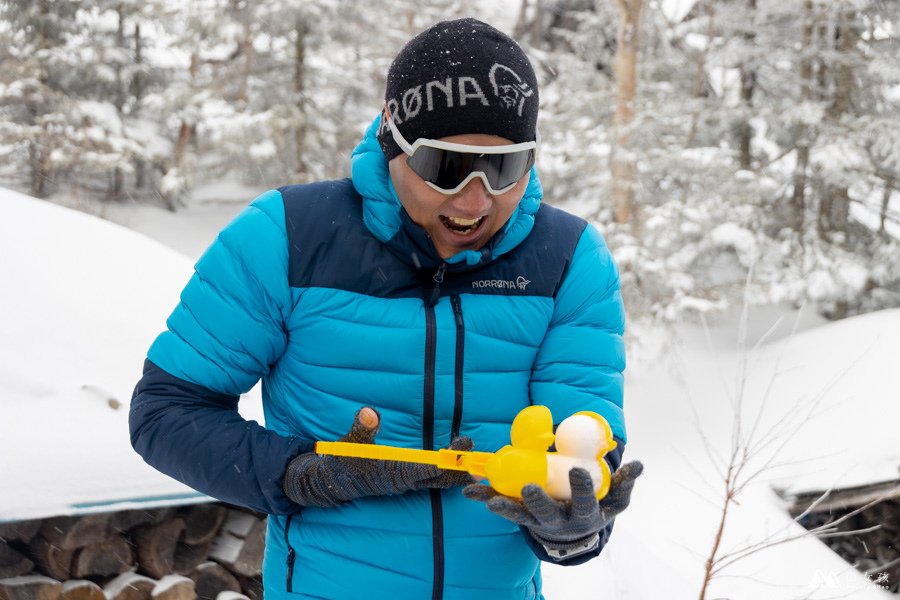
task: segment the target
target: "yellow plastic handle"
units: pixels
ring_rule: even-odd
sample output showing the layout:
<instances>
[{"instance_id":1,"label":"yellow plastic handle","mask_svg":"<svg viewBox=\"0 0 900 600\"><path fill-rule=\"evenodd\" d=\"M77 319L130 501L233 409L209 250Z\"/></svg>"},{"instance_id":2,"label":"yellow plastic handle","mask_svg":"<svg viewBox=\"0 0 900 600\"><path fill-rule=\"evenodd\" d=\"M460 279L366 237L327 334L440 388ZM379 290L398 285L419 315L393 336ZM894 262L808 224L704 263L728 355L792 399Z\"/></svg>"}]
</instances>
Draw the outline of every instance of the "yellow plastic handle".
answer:
<instances>
[{"instance_id":1,"label":"yellow plastic handle","mask_svg":"<svg viewBox=\"0 0 900 600\"><path fill-rule=\"evenodd\" d=\"M511 432L512 444L503 447L495 453L458 451L447 449L434 451L369 444L342 442L317 442L314 451L318 454L434 465L442 469L464 471L480 479L488 479L492 487L500 493L512 497L521 498L521 488L531 483L539 485L552 495L556 494L547 483L550 477L548 456L559 454L547 452L554 439L552 415L547 407L537 405L524 408L513 421ZM590 416L600 424L602 441L596 459L600 472L600 480L596 496L599 500L606 496L609 490L611 474L604 455L616 447L609 424L601 415L589 411L583 411L575 414Z\"/></svg>"},{"instance_id":2,"label":"yellow plastic handle","mask_svg":"<svg viewBox=\"0 0 900 600\"><path fill-rule=\"evenodd\" d=\"M319 454L381 460L390 460L413 463L434 465L442 469L468 472L477 477L486 478L485 465L493 454L485 452L471 452L442 449L434 451L368 444L345 442L324 442L320 441L315 444L315 452Z\"/></svg>"}]
</instances>

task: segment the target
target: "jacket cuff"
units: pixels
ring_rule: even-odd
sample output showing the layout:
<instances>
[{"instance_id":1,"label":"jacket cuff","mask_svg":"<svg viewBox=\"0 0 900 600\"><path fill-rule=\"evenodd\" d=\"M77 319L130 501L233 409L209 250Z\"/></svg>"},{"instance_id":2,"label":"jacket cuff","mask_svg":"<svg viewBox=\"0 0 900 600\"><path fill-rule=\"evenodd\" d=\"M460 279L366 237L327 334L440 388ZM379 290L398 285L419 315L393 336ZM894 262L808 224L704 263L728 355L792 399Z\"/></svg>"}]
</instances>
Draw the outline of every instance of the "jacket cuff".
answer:
<instances>
[{"instance_id":1,"label":"jacket cuff","mask_svg":"<svg viewBox=\"0 0 900 600\"><path fill-rule=\"evenodd\" d=\"M546 553L554 562L560 562L596 550L599 545L599 533L595 532L583 538L577 540L566 542L557 542L545 539L531 531L531 536L543 546Z\"/></svg>"},{"instance_id":2,"label":"jacket cuff","mask_svg":"<svg viewBox=\"0 0 900 600\"><path fill-rule=\"evenodd\" d=\"M541 541L525 527L521 527L527 543L539 560L563 566L574 566L582 564L599 555L608 541L612 531L614 520L598 532L575 542L565 543L560 546L548 540Z\"/></svg>"}]
</instances>

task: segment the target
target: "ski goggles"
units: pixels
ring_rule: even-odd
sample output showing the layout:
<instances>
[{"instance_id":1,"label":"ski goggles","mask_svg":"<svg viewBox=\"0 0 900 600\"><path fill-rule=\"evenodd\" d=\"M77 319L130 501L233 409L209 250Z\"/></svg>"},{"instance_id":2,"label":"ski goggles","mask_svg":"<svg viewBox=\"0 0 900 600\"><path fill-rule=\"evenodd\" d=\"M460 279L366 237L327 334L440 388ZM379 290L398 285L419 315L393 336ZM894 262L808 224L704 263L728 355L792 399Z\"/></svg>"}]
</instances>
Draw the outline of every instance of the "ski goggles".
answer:
<instances>
[{"instance_id":1,"label":"ski goggles","mask_svg":"<svg viewBox=\"0 0 900 600\"><path fill-rule=\"evenodd\" d=\"M477 146L420 138L411 145L401 134L390 115L384 111L394 140L408 157L408 165L430 188L448 195L459 193L473 178L480 177L490 194L497 195L510 191L535 163L540 137L536 141L500 146Z\"/></svg>"}]
</instances>

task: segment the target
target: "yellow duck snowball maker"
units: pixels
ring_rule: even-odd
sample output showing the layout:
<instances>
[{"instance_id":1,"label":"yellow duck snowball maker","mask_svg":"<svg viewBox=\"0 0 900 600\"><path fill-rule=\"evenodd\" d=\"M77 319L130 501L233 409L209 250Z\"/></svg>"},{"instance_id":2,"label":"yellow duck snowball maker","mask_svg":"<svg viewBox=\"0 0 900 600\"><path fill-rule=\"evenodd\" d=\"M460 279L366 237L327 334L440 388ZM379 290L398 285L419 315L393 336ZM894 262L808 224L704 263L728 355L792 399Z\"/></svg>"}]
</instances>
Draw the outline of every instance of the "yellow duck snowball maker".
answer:
<instances>
[{"instance_id":1,"label":"yellow duck snowball maker","mask_svg":"<svg viewBox=\"0 0 900 600\"><path fill-rule=\"evenodd\" d=\"M513 422L510 433L511 444L503 447L495 453L473 451L469 452L444 449L433 451L344 442L317 442L315 451L319 454L431 464L443 469L466 471L477 477L488 479L490 486L503 495L521 499L521 488L528 484L538 484L552 497L558 500L572 499L568 473L574 467L585 468L591 475L598 501L607 495L610 484L610 467L603 457L616 446L609 424L601 415L590 411L582 411L563 420L559 425L554 436L552 414L546 406L537 405L527 407L518 413ZM548 451L555 439L556 452Z\"/></svg>"},{"instance_id":2,"label":"yellow duck snowball maker","mask_svg":"<svg viewBox=\"0 0 900 600\"><path fill-rule=\"evenodd\" d=\"M598 501L609 492L610 470L603 456L616 447L610 427L604 418L596 413L588 411L579 412L563 420L553 435L552 414L546 406L531 406L522 410L513 421L511 432L511 445L502 448L488 459L485 467L487 478L494 489L505 495L520 498L522 487L530 483L538 484L552 497L559 500L571 500L571 489L569 483L569 471L575 467L584 468L590 473ZM555 438L556 452L547 451Z\"/></svg>"}]
</instances>

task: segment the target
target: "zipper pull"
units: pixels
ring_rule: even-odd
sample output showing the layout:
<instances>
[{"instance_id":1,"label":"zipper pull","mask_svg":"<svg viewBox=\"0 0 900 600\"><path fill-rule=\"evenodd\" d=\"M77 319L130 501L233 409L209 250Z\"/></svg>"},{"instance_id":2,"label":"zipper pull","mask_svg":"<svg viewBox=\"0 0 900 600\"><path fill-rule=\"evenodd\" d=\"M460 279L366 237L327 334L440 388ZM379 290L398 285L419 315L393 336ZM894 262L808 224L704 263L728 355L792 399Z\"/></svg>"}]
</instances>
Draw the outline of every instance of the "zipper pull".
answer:
<instances>
[{"instance_id":1,"label":"zipper pull","mask_svg":"<svg viewBox=\"0 0 900 600\"><path fill-rule=\"evenodd\" d=\"M430 305L436 305L440 296L440 286L443 282L447 264L442 262L433 276L433 280L435 284L432 290L430 301Z\"/></svg>"},{"instance_id":2,"label":"zipper pull","mask_svg":"<svg viewBox=\"0 0 900 600\"><path fill-rule=\"evenodd\" d=\"M296 555L295 551L293 547L288 547L287 564L287 572L286 576L287 580L287 591L292 593L293 574L294 566Z\"/></svg>"},{"instance_id":3,"label":"zipper pull","mask_svg":"<svg viewBox=\"0 0 900 600\"><path fill-rule=\"evenodd\" d=\"M451 303L456 323L458 327L463 327L464 323L462 318L461 301L459 295L452 295L451 298Z\"/></svg>"}]
</instances>

